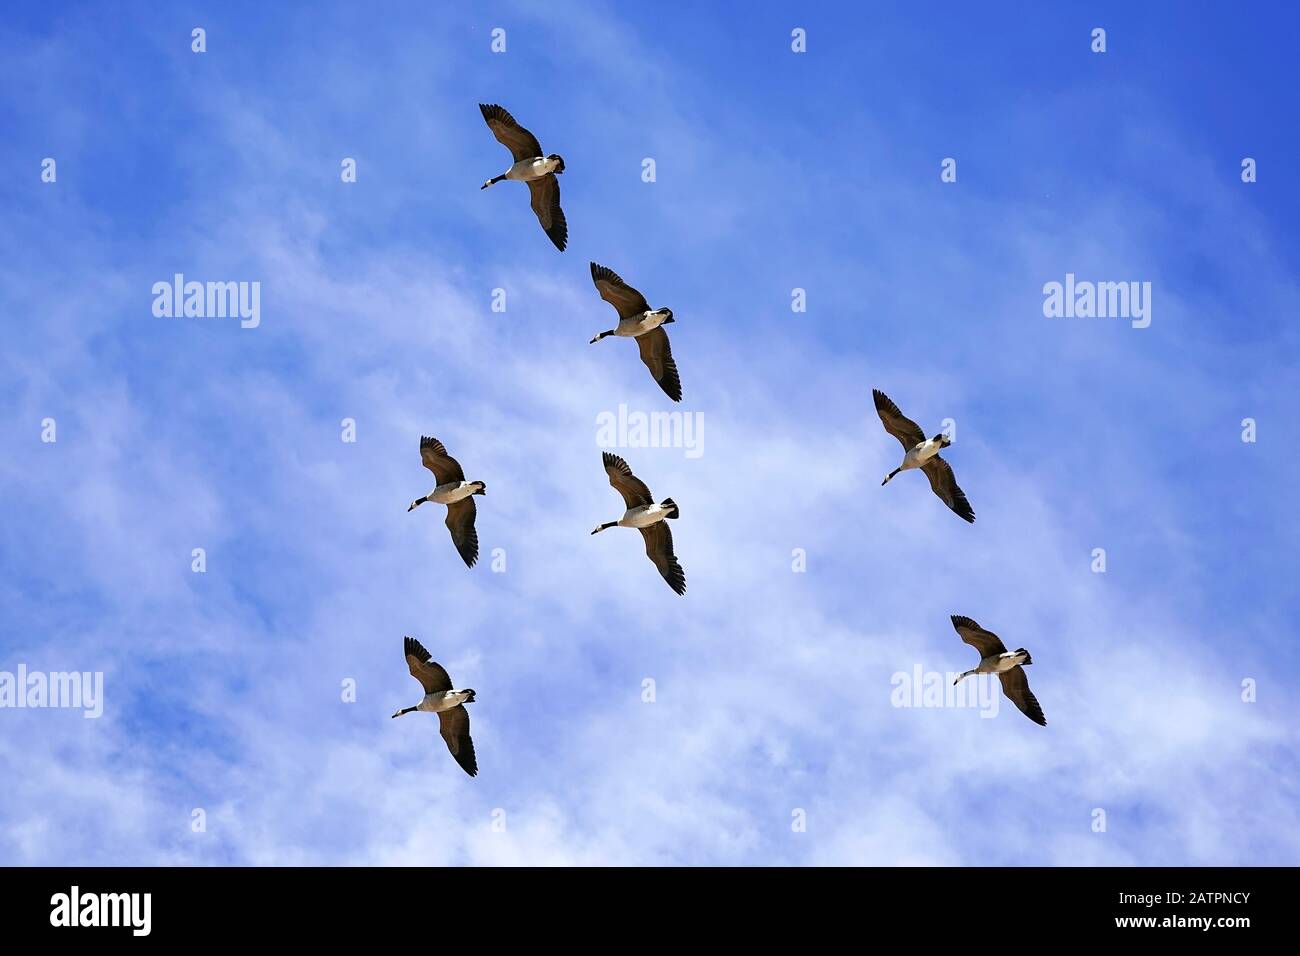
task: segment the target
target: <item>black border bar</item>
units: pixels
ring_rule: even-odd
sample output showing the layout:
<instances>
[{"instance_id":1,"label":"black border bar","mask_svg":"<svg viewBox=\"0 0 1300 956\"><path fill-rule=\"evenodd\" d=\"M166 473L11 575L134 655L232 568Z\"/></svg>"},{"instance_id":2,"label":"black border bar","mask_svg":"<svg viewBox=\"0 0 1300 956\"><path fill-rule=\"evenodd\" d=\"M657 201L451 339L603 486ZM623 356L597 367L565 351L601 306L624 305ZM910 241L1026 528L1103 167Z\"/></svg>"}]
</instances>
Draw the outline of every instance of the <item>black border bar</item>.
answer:
<instances>
[{"instance_id":1,"label":"black border bar","mask_svg":"<svg viewBox=\"0 0 1300 956\"><path fill-rule=\"evenodd\" d=\"M1068 940L1102 937L1177 940L1181 946L1193 936L1226 945L1260 929L1278 932L1289 924L1283 913L1297 872L1286 868L808 868L611 868L607 869L433 868L194 868L0 868L0 916L6 939L75 937L79 941L156 939L172 943L280 939L338 944L351 940L370 945L391 934L471 940L514 928L522 932L591 934L612 919L630 919L628 943L643 929L650 937L702 925L762 941L789 932L852 927L856 934L903 931L908 935L974 933L1017 925L1021 930L1065 933ZM75 885L81 914L119 913L120 927L53 926L52 919L67 921ZM130 922L143 923L143 895L128 900L116 894L149 894L148 936L137 935Z\"/></svg>"}]
</instances>

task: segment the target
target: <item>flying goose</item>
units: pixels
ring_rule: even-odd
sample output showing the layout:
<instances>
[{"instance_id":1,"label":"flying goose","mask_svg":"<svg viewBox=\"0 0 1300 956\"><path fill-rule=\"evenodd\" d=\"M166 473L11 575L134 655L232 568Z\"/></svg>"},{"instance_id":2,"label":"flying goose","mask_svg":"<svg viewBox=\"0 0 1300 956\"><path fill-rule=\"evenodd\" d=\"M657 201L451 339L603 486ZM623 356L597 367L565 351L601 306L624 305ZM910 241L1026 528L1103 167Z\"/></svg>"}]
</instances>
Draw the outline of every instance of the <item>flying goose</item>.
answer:
<instances>
[{"instance_id":1,"label":"flying goose","mask_svg":"<svg viewBox=\"0 0 1300 956\"><path fill-rule=\"evenodd\" d=\"M408 508L408 512L429 501L448 505L445 521L456 549L468 567L473 567L478 558L479 546L475 525L476 511L473 495L486 495L486 484L481 481L467 482L460 464L448 454L443 444L435 438L421 437L420 450L423 464L434 474L437 483L434 489L424 496L413 501Z\"/></svg>"},{"instance_id":2,"label":"flying goose","mask_svg":"<svg viewBox=\"0 0 1300 956\"><path fill-rule=\"evenodd\" d=\"M667 308L652 311L647 301L640 292L626 284L620 276L606 267L591 261L590 266L593 281L601 297L615 308L619 316L617 328L599 333L589 341L593 344L610 335L636 338L642 360L665 393L674 401L680 401L682 396L680 379L672 355L668 336L662 326L674 322L673 311Z\"/></svg>"},{"instance_id":3,"label":"flying goose","mask_svg":"<svg viewBox=\"0 0 1300 956\"><path fill-rule=\"evenodd\" d=\"M685 575L673 551L672 534L664 519L675 519L680 515L677 506L671 497L656 505L647 486L636 477L623 458L604 451L602 458L610 483L624 498L627 509L622 519L597 525L592 534L617 526L640 529L644 539L647 555L674 592L683 595L686 588Z\"/></svg>"},{"instance_id":4,"label":"flying goose","mask_svg":"<svg viewBox=\"0 0 1300 956\"><path fill-rule=\"evenodd\" d=\"M547 235L561 252L565 249L567 242L567 223L560 205L560 193L557 176L565 171L564 159L556 154L543 157L539 142L533 134L518 124L508 111L496 104L480 104L481 113L496 139L510 150L514 163L505 173L485 181L481 190L506 179L528 183L532 208Z\"/></svg>"},{"instance_id":5,"label":"flying goose","mask_svg":"<svg viewBox=\"0 0 1300 956\"><path fill-rule=\"evenodd\" d=\"M953 615L951 619L954 627L964 642L970 644L980 652L981 660L977 667L959 675L954 682L954 686L964 678L976 674L998 674L1004 694L1034 723L1045 726L1046 722L1042 709L1030 689L1022 665L1029 665L1033 663L1030 653L1023 647L1009 653L1000 638L995 634L980 627L975 621L963 616Z\"/></svg>"},{"instance_id":6,"label":"flying goose","mask_svg":"<svg viewBox=\"0 0 1300 956\"><path fill-rule=\"evenodd\" d=\"M453 690L450 677L443 667L430 659L432 655L415 639L406 635L404 639L404 651L410 674L419 681L426 694L416 706L400 709L391 716L395 718L414 711L438 713L440 723L440 732L456 762L472 777L477 775L477 765L473 742L470 733L470 720L464 704L475 702L474 689Z\"/></svg>"},{"instance_id":7,"label":"flying goose","mask_svg":"<svg viewBox=\"0 0 1300 956\"><path fill-rule=\"evenodd\" d=\"M957 484L950 464L939 456L939 450L952 444L951 439L941 433L928 440L918 425L903 415L894 402L878 389L873 389L874 404L886 431L900 441L906 454L901 465L884 478L882 486L902 471L919 468L924 471L934 492L954 512L968 522L974 523L975 515L965 495Z\"/></svg>"}]
</instances>

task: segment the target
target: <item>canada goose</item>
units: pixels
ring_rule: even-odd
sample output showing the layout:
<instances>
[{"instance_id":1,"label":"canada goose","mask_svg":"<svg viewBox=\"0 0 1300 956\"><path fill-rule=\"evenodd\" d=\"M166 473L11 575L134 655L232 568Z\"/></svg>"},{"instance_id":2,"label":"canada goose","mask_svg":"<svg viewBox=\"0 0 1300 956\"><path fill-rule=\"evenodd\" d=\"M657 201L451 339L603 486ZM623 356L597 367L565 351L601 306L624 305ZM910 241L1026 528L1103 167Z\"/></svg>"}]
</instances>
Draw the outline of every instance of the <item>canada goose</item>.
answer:
<instances>
[{"instance_id":1,"label":"canada goose","mask_svg":"<svg viewBox=\"0 0 1300 956\"><path fill-rule=\"evenodd\" d=\"M407 636L404 640L404 651L410 674L420 682L425 692L423 699L416 706L400 709L391 716L395 718L414 711L438 713L440 723L440 732L456 762L472 777L477 775L477 766L468 713L463 704L475 702L474 689L454 690L448 673L441 665L432 661L429 652L414 638Z\"/></svg>"},{"instance_id":2,"label":"canada goose","mask_svg":"<svg viewBox=\"0 0 1300 956\"><path fill-rule=\"evenodd\" d=\"M473 567L478 558L479 546L475 525L476 511L473 495L486 495L486 485L483 481L466 482L460 464L448 454L442 443L434 438L422 437L420 443L422 463L434 474L437 483L434 489L424 496L413 501L408 508L408 512L429 501L448 505L445 521L457 550L468 567Z\"/></svg>"},{"instance_id":3,"label":"canada goose","mask_svg":"<svg viewBox=\"0 0 1300 956\"><path fill-rule=\"evenodd\" d=\"M878 389L873 389L874 403L886 431L899 440L905 451L903 463L881 481L883 486L902 471L919 468L924 471L934 492L954 512L968 522L974 523L975 515L965 495L957 484L951 466L939 455L939 451L952 443L950 438L941 433L928 440L918 425L903 415L894 402Z\"/></svg>"},{"instance_id":4,"label":"canada goose","mask_svg":"<svg viewBox=\"0 0 1300 956\"><path fill-rule=\"evenodd\" d=\"M615 526L638 528L643 534L647 555L674 592L683 595L686 588L685 575L674 553L671 532L664 519L675 519L680 515L677 506L671 497L656 505L647 486L637 478L623 459L605 451L601 456L610 483L624 498L628 510L621 519L599 525L592 531L592 535Z\"/></svg>"},{"instance_id":5,"label":"canada goose","mask_svg":"<svg viewBox=\"0 0 1300 956\"><path fill-rule=\"evenodd\" d=\"M567 242L567 223L560 205L560 192L556 176L565 170L564 160L557 153L543 157L539 142L533 134L519 125L509 112L496 104L480 104L480 111L496 139L510 150L514 163L505 173L485 181L481 190L505 179L526 182L530 191L532 208L547 235L561 252L565 249Z\"/></svg>"},{"instance_id":6,"label":"canada goose","mask_svg":"<svg viewBox=\"0 0 1300 956\"><path fill-rule=\"evenodd\" d=\"M590 262L593 281L601 297L615 308L619 316L617 328L599 333L589 341L593 344L608 336L635 337L640 351L641 359L665 393L674 401L680 401L682 396L681 384L666 332L662 326L675 321L671 309L651 310L647 301L640 292L626 284L620 276L606 267Z\"/></svg>"},{"instance_id":7,"label":"canada goose","mask_svg":"<svg viewBox=\"0 0 1300 956\"><path fill-rule=\"evenodd\" d=\"M950 620L963 641L975 647L982 657L977 667L959 675L954 682L954 686L966 677L977 674L998 674L1004 694L1034 723L1045 726L1046 722L1042 709L1030 689L1022 665L1029 665L1033 663L1030 653L1023 647L1009 653L1000 638L995 634L981 628L975 621L963 616L953 615Z\"/></svg>"}]
</instances>

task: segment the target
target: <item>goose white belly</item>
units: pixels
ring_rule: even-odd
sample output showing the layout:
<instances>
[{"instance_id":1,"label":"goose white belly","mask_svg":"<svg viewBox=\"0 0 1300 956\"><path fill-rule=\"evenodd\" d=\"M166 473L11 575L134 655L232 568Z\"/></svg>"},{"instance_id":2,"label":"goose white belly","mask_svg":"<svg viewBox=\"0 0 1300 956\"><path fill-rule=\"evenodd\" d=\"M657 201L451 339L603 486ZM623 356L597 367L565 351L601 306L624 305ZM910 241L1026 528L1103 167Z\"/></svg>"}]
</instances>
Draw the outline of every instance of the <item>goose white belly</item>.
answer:
<instances>
[{"instance_id":1,"label":"goose white belly","mask_svg":"<svg viewBox=\"0 0 1300 956\"><path fill-rule=\"evenodd\" d=\"M505 177L509 180L525 182L538 179L553 172L557 165L556 161L541 157L521 160L513 164L509 170L505 173Z\"/></svg>"},{"instance_id":2,"label":"goose white belly","mask_svg":"<svg viewBox=\"0 0 1300 956\"><path fill-rule=\"evenodd\" d=\"M660 504L652 504L647 506L639 506L627 510L623 518L618 523L621 527L642 528L647 527L665 519L670 509L663 508Z\"/></svg>"},{"instance_id":3,"label":"goose white belly","mask_svg":"<svg viewBox=\"0 0 1300 956\"><path fill-rule=\"evenodd\" d=\"M639 336L660 326L665 318L663 314L651 311L637 316L621 319L615 331L615 336L634 337Z\"/></svg>"},{"instance_id":4,"label":"goose white belly","mask_svg":"<svg viewBox=\"0 0 1300 956\"><path fill-rule=\"evenodd\" d=\"M436 713L452 709L465 701L470 696L467 691L450 690L430 693L425 696L417 706L418 711Z\"/></svg>"},{"instance_id":5,"label":"goose white belly","mask_svg":"<svg viewBox=\"0 0 1300 956\"><path fill-rule=\"evenodd\" d=\"M472 483L465 481L459 481L437 486L427 497L436 503L449 504L463 499L473 494L474 490Z\"/></svg>"},{"instance_id":6,"label":"goose white belly","mask_svg":"<svg viewBox=\"0 0 1300 956\"><path fill-rule=\"evenodd\" d=\"M1008 651L982 659L977 669L978 673L998 674L1012 669L1022 663L1026 657L1022 653Z\"/></svg>"},{"instance_id":7,"label":"goose white belly","mask_svg":"<svg viewBox=\"0 0 1300 956\"><path fill-rule=\"evenodd\" d=\"M934 439L930 439L916 445L906 453L902 467L904 470L922 467L925 463L938 454L942 447L942 441Z\"/></svg>"}]
</instances>

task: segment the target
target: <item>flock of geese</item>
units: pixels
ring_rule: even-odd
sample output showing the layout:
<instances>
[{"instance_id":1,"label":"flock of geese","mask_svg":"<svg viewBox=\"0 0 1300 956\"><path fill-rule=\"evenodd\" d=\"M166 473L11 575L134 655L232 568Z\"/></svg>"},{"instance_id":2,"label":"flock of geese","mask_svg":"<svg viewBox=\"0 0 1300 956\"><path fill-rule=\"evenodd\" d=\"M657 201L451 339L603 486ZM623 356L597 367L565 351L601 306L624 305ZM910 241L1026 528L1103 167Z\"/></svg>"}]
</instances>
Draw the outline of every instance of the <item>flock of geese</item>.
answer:
<instances>
[{"instance_id":1,"label":"flock of geese","mask_svg":"<svg viewBox=\"0 0 1300 956\"><path fill-rule=\"evenodd\" d=\"M557 154L544 155L538 139L499 104L479 104L482 116L496 139L511 152L512 164L506 171L483 182L481 190L506 180L527 184L531 207L546 235L560 252L568 245L568 226L560 201L558 177L566 171L563 158ZM591 277L599 295L615 309L619 319L615 328L597 333L590 341L592 345L609 336L635 338L643 364L668 398L678 403L682 396L681 382L664 326L675 322L671 308L652 309L645 296L608 267L590 262ZM657 503L645 482L638 478L623 458L605 451L601 460L609 483L622 497L626 508L621 518L597 525L592 535L616 526L640 530L647 556L675 594L685 595L685 574L674 551L672 533L666 522L678 518L681 512L671 497ZM421 684L425 694L418 704L396 711L394 718L416 711L439 714L441 735L456 762L472 777L478 773L466 704L476 700L473 689L455 690L447 672L414 637L404 637L404 652L410 674ZM902 463L882 480L882 487L903 471L923 470L935 495L965 522L974 523L975 513L957 482L952 467L939 453L953 443L942 431L929 438L884 392L873 388L873 401L885 431L899 441L904 451ZM411 502L408 512L430 501L447 506L445 522L455 548L468 568L478 561L475 496L486 495L486 483L466 480L462 466L435 437L420 437L421 461L436 479L432 490ZM957 676L955 684L972 675L997 675L1005 695L1035 724L1047 724L1041 708L1030 690L1024 669L1033 659L1024 647L1009 652L999 637L963 615L950 618L960 638L981 653L978 666Z\"/></svg>"}]
</instances>

